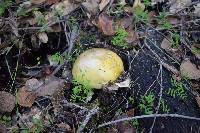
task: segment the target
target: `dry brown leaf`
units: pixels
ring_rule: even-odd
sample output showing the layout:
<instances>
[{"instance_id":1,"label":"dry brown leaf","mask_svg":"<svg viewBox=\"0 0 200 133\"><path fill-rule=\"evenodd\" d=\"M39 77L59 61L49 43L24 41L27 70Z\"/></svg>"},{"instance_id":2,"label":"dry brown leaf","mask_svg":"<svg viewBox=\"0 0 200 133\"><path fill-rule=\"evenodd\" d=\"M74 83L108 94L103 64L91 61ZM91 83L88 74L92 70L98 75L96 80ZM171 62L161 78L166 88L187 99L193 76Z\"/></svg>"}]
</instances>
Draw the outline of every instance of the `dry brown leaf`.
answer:
<instances>
[{"instance_id":1,"label":"dry brown leaf","mask_svg":"<svg viewBox=\"0 0 200 133\"><path fill-rule=\"evenodd\" d=\"M43 96L50 95L50 96L61 90L62 90L62 89L64 85L64 81L60 79L58 80L51 80L46 83L44 84L46 85L44 85L37 90L37 96Z\"/></svg>"},{"instance_id":2,"label":"dry brown leaf","mask_svg":"<svg viewBox=\"0 0 200 133\"><path fill-rule=\"evenodd\" d=\"M11 112L12 112L12 111L15 106L15 101L16 103L15 97L11 94L7 92L3 91L0 91L0 113Z\"/></svg>"},{"instance_id":3,"label":"dry brown leaf","mask_svg":"<svg viewBox=\"0 0 200 133\"><path fill-rule=\"evenodd\" d=\"M114 28L113 25L113 19L106 14L104 13L103 13L99 15L98 22L98 26L100 30L102 30L105 35L107 35L111 36L115 34Z\"/></svg>"},{"instance_id":4,"label":"dry brown leaf","mask_svg":"<svg viewBox=\"0 0 200 133\"><path fill-rule=\"evenodd\" d=\"M161 48L162 48L167 51L169 51L171 48L172 44L169 39L166 39L169 37L165 38L164 38L161 44Z\"/></svg>"},{"instance_id":5,"label":"dry brown leaf","mask_svg":"<svg viewBox=\"0 0 200 133\"><path fill-rule=\"evenodd\" d=\"M132 21L133 23L133 19L130 17L126 17L128 18L123 18L121 19L117 22L116 23L117 26L122 28L125 29L129 28L132 29L133 28Z\"/></svg>"},{"instance_id":6,"label":"dry brown leaf","mask_svg":"<svg viewBox=\"0 0 200 133\"><path fill-rule=\"evenodd\" d=\"M58 3L51 6L52 10L51 12L47 13L47 15L45 15L45 19L48 20L49 20L54 17L54 15L55 11L62 12L62 16L68 15L69 14L77 8L78 8L79 5L77 4L73 4L75 3L71 2L71 0L65 0L63 1Z\"/></svg>"},{"instance_id":7,"label":"dry brown leaf","mask_svg":"<svg viewBox=\"0 0 200 133\"><path fill-rule=\"evenodd\" d=\"M187 61L183 61L181 64L180 69L181 75L190 79L200 79L200 69L197 69L196 65L193 64L189 61L191 60L185 60Z\"/></svg>"},{"instance_id":8,"label":"dry brown leaf","mask_svg":"<svg viewBox=\"0 0 200 133\"><path fill-rule=\"evenodd\" d=\"M35 100L37 98L36 93L29 91L28 90L26 87L21 87L23 88L20 88L16 95L16 98L19 105L26 107L31 107Z\"/></svg>"},{"instance_id":9,"label":"dry brown leaf","mask_svg":"<svg viewBox=\"0 0 200 133\"><path fill-rule=\"evenodd\" d=\"M196 99L199 109L200 107L200 97L199 98L198 96L194 98Z\"/></svg>"},{"instance_id":10,"label":"dry brown leaf","mask_svg":"<svg viewBox=\"0 0 200 133\"><path fill-rule=\"evenodd\" d=\"M48 37L46 33L45 32L41 32L37 34L37 36L42 43L47 43L48 41Z\"/></svg>"},{"instance_id":11,"label":"dry brown leaf","mask_svg":"<svg viewBox=\"0 0 200 133\"><path fill-rule=\"evenodd\" d=\"M99 4L99 0L86 0L86 1L82 3L82 6L86 9L89 14L89 16L94 15L96 15L98 12L99 6L98 2Z\"/></svg>"},{"instance_id":12,"label":"dry brown leaf","mask_svg":"<svg viewBox=\"0 0 200 133\"><path fill-rule=\"evenodd\" d=\"M99 7L100 11L101 11L109 4L110 0L101 0L101 4L100 2Z\"/></svg>"},{"instance_id":13,"label":"dry brown leaf","mask_svg":"<svg viewBox=\"0 0 200 133\"><path fill-rule=\"evenodd\" d=\"M46 4L51 5L59 2L59 0L47 0L46 3Z\"/></svg>"},{"instance_id":14,"label":"dry brown leaf","mask_svg":"<svg viewBox=\"0 0 200 133\"><path fill-rule=\"evenodd\" d=\"M25 85L29 91L34 91L38 89L38 88L43 84L36 79L37 78L33 78L28 80L27 80L25 84Z\"/></svg>"},{"instance_id":15,"label":"dry brown leaf","mask_svg":"<svg viewBox=\"0 0 200 133\"><path fill-rule=\"evenodd\" d=\"M127 31L128 33L128 35L125 39L126 42L130 44L138 40L139 36L138 35L135 31L131 30Z\"/></svg>"},{"instance_id":16,"label":"dry brown leaf","mask_svg":"<svg viewBox=\"0 0 200 133\"><path fill-rule=\"evenodd\" d=\"M168 15L166 18L168 21L169 22L173 25L176 25L180 23L180 18L176 17L178 16Z\"/></svg>"}]
</instances>

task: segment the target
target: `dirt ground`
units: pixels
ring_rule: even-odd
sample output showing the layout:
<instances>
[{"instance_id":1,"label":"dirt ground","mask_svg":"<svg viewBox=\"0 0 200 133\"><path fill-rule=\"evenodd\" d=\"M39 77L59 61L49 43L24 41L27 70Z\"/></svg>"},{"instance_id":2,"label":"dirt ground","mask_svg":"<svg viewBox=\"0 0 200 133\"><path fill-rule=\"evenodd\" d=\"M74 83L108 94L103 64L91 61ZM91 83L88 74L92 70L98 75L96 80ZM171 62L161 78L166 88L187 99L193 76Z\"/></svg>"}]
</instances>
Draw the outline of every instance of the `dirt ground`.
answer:
<instances>
[{"instance_id":1,"label":"dirt ground","mask_svg":"<svg viewBox=\"0 0 200 133\"><path fill-rule=\"evenodd\" d=\"M94 132L101 133L149 133L196 133L200 132L200 40L199 36L200 22L200 2L196 0L178 0L174 1L160 0L29 0L25 1L15 0L0 0L0 132L7 133L78 133L82 132L90 133ZM89 87L90 83L81 82L77 80L72 71L76 62L80 55L89 49L102 48L116 53L122 60L124 69L114 82L107 81L99 90L94 87ZM101 76L99 75L90 75L91 80ZM92 61L88 59L89 66L92 66ZM111 75L104 75L102 76L108 77Z\"/></svg>"}]
</instances>

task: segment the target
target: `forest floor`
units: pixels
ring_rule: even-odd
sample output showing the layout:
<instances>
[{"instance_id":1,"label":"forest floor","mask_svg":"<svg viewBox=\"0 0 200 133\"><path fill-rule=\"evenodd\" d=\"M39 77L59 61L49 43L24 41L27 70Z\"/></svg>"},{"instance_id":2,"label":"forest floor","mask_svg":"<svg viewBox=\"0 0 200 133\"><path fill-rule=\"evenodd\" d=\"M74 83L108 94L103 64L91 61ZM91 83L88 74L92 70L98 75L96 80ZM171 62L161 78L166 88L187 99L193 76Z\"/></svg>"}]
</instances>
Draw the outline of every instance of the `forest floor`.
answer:
<instances>
[{"instance_id":1,"label":"forest floor","mask_svg":"<svg viewBox=\"0 0 200 133\"><path fill-rule=\"evenodd\" d=\"M102 133L132 133L141 132L184 133L188 132L195 133L200 132L200 20L200 2L196 0L83 0L0 0L0 132L23 133L40 133L44 132L53 133L97 132ZM77 81L72 74L74 63L81 53L93 48L101 48L113 51L122 59L124 67L124 71L114 82L110 82L99 89L95 89ZM91 78L99 77L97 75L92 75Z\"/></svg>"}]
</instances>

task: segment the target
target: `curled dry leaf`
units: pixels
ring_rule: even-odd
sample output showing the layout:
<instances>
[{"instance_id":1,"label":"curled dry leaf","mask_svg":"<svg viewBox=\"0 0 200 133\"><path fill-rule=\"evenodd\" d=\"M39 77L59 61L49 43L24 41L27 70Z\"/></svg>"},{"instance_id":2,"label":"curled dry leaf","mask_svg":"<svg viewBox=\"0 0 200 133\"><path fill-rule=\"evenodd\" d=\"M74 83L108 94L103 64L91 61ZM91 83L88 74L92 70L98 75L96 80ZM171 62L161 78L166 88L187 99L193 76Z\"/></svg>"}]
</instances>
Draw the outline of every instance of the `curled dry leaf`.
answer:
<instances>
[{"instance_id":1,"label":"curled dry leaf","mask_svg":"<svg viewBox=\"0 0 200 133\"><path fill-rule=\"evenodd\" d=\"M0 113L11 112L15 106L15 101L16 103L15 97L11 94L7 92L4 91L0 91Z\"/></svg>"},{"instance_id":2,"label":"curled dry leaf","mask_svg":"<svg viewBox=\"0 0 200 133\"><path fill-rule=\"evenodd\" d=\"M53 76L52 77L48 77L44 80L46 81L39 81L36 79L31 79L27 80L25 86L19 89L19 90L16 95L19 105L26 107L31 107L35 100L38 96L45 96L49 95L50 96L55 94L61 90L63 90L62 89L64 85L64 80L57 78Z\"/></svg>"},{"instance_id":3,"label":"curled dry leaf","mask_svg":"<svg viewBox=\"0 0 200 133\"><path fill-rule=\"evenodd\" d=\"M106 14L104 13L103 13L99 15L98 22L98 26L100 30L102 30L105 35L111 36L115 34L114 28L113 25L113 19Z\"/></svg>"},{"instance_id":4,"label":"curled dry leaf","mask_svg":"<svg viewBox=\"0 0 200 133\"><path fill-rule=\"evenodd\" d=\"M35 100L37 98L36 93L29 91L28 90L26 87L21 87L23 88L20 88L16 95L16 98L19 105L26 107L31 107Z\"/></svg>"},{"instance_id":5,"label":"curled dry leaf","mask_svg":"<svg viewBox=\"0 0 200 133\"><path fill-rule=\"evenodd\" d=\"M46 33L44 32L40 32L40 34L39 32L37 36L42 43L47 43L48 41L48 37Z\"/></svg>"},{"instance_id":6,"label":"curled dry leaf","mask_svg":"<svg viewBox=\"0 0 200 133\"><path fill-rule=\"evenodd\" d=\"M101 11L109 4L110 0L101 0L101 4L100 2L99 7L100 11Z\"/></svg>"},{"instance_id":7,"label":"curled dry leaf","mask_svg":"<svg viewBox=\"0 0 200 133\"><path fill-rule=\"evenodd\" d=\"M189 61L191 60L185 60L187 61L183 61L181 64L180 68L181 76L188 77L186 78L193 79L200 79L200 69L197 69L196 65L193 64Z\"/></svg>"}]
</instances>

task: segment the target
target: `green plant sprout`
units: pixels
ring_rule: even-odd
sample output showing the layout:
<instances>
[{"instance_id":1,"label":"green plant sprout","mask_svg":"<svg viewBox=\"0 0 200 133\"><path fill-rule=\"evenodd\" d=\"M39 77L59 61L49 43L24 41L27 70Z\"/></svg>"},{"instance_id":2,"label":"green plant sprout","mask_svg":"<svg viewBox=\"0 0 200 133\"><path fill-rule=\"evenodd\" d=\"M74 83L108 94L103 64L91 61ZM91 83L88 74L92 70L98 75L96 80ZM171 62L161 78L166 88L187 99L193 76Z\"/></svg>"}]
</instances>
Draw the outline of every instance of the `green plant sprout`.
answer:
<instances>
[{"instance_id":1,"label":"green plant sprout","mask_svg":"<svg viewBox=\"0 0 200 133\"><path fill-rule=\"evenodd\" d=\"M10 125L11 123L11 117L9 116L4 115L0 117L0 123L7 125Z\"/></svg>"},{"instance_id":2,"label":"green plant sprout","mask_svg":"<svg viewBox=\"0 0 200 133\"><path fill-rule=\"evenodd\" d=\"M1 0L0 3L0 16L2 16L7 8L12 4L12 0Z\"/></svg>"},{"instance_id":3,"label":"green plant sprout","mask_svg":"<svg viewBox=\"0 0 200 133\"><path fill-rule=\"evenodd\" d=\"M144 5L147 7L147 6L151 6L151 0L143 0Z\"/></svg>"},{"instance_id":4,"label":"green plant sprout","mask_svg":"<svg viewBox=\"0 0 200 133\"><path fill-rule=\"evenodd\" d=\"M125 39L128 35L128 34L124 29L120 28L119 27L116 31L116 33L114 37L113 37L111 41L113 45L123 48L123 49L128 48L128 44L126 43Z\"/></svg>"},{"instance_id":5,"label":"green plant sprout","mask_svg":"<svg viewBox=\"0 0 200 133\"><path fill-rule=\"evenodd\" d=\"M136 128L137 131L139 127L139 123L137 119L133 119L135 120L130 120L129 122L132 126Z\"/></svg>"},{"instance_id":6,"label":"green plant sprout","mask_svg":"<svg viewBox=\"0 0 200 133\"><path fill-rule=\"evenodd\" d=\"M136 14L134 14L136 23L142 21L146 22L148 19L148 11L144 11L143 9L140 8L142 7L138 7L134 10L136 11L134 13Z\"/></svg>"},{"instance_id":7,"label":"green plant sprout","mask_svg":"<svg viewBox=\"0 0 200 133\"><path fill-rule=\"evenodd\" d=\"M150 95L141 96L141 99L139 100L141 100L138 106L139 106L140 110L141 110L145 113L144 114L148 115L153 113L153 109L155 97L156 96L152 93L148 94Z\"/></svg>"},{"instance_id":8,"label":"green plant sprout","mask_svg":"<svg viewBox=\"0 0 200 133\"><path fill-rule=\"evenodd\" d=\"M63 64L64 63L64 59L61 55L61 54L57 52L58 53L56 53L52 55L51 54L50 60L57 63L58 64Z\"/></svg>"},{"instance_id":9,"label":"green plant sprout","mask_svg":"<svg viewBox=\"0 0 200 133\"><path fill-rule=\"evenodd\" d=\"M169 113L170 111L169 107L167 106L169 105L166 105L164 100L162 98L161 100L160 109L165 113Z\"/></svg>"},{"instance_id":10,"label":"green plant sprout","mask_svg":"<svg viewBox=\"0 0 200 133\"><path fill-rule=\"evenodd\" d=\"M117 16L121 15L124 11L124 5L122 1L123 0L119 0L119 2L118 0L114 7L112 7L109 9L109 13Z\"/></svg>"},{"instance_id":11,"label":"green plant sprout","mask_svg":"<svg viewBox=\"0 0 200 133\"><path fill-rule=\"evenodd\" d=\"M33 128L29 129L30 128L25 128L20 132L23 133L42 133L44 129L44 124L42 120L42 119L37 118L33 118L32 120L33 126Z\"/></svg>"},{"instance_id":12,"label":"green plant sprout","mask_svg":"<svg viewBox=\"0 0 200 133\"><path fill-rule=\"evenodd\" d=\"M172 28L172 24L166 19L166 13L164 12L159 12L159 14L158 19L157 19L159 23L160 23L162 28L165 29L171 29Z\"/></svg>"},{"instance_id":13,"label":"green plant sprout","mask_svg":"<svg viewBox=\"0 0 200 133\"><path fill-rule=\"evenodd\" d=\"M134 104L134 100L131 96L130 98L129 96L128 101L130 104Z\"/></svg>"},{"instance_id":14,"label":"green plant sprout","mask_svg":"<svg viewBox=\"0 0 200 133\"><path fill-rule=\"evenodd\" d=\"M185 92L184 86L182 82L177 82L176 80L172 79L171 78L171 82L173 87L171 89L170 87L167 93L169 95L175 98L175 97L179 97L180 99L185 100L187 99L186 90Z\"/></svg>"},{"instance_id":15,"label":"green plant sprout","mask_svg":"<svg viewBox=\"0 0 200 133\"><path fill-rule=\"evenodd\" d=\"M172 33L172 48L178 48L180 40L180 35L176 32L174 33Z\"/></svg>"},{"instance_id":16,"label":"green plant sprout","mask_svg":"<svg viewBox=\"0 0 200 133\"><path fill-rule=\"evenodd\" d=\"M75 80L72 81L74 82L72 82L74 86L72 90L72 92L70 100L73 102L81 102L85 103L87 98L91 95L93 91L92 90L92 89L89 85L89 81L85 81L81 84L80 85L79 81Z\"/></svg>"}]
</instances>

